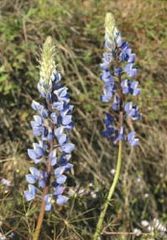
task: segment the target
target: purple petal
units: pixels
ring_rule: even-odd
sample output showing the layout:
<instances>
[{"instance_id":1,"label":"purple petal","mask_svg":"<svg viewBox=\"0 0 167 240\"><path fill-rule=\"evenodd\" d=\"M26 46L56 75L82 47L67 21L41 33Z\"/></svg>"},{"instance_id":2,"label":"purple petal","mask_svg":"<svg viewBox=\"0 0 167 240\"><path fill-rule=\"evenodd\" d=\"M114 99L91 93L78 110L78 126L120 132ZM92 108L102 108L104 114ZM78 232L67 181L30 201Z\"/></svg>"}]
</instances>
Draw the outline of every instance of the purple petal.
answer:
<instances>
[{"instance_id":1,"label":"purple petal","mask_svg":"<svg viewBox=\"0 0 167 240\"><path fill-rule=\"evenodd\" d=\"M136 135L137 134L133 131L129 133L127 137L128 139L128 141L131 146L135 146L138 145L139 141L139 139L135 137Z\"/></svg>"},{"instance_id":2,"label":"purple petal","mask_svg":"<svg viewBox=\"0 0 167 240\"><path fill-rule=\"evenodd\" d=\"M28 150L28 155L32 160L36 160L37 156L34 150L32 149L28 149L27 152Z\"/></svg>"},{"instance_id":3,"label":"purple petal","mask_svg":"<svg viewBox=\"0 0 167 240\"><path fill-rule=\"evenodd\" d=\"M57 204L61 206L62 205L66 204L69 198L65 196L61 195L58 195L57 200L56 199Z\"/></svg>"},{"instance_id":4,"label":"purple petal","mask_svg":"<svg viewBox=\"0 0 167 240\"><path fill-rule=\"evenodd\" d=\"M54 112L50 114L50 116L54 124L57 124L57 116L55 112Z\"/></svg>"},{"instance_id":5,"label":"purple petal","mask_svg":"<svg viewBox=\"0 0 167 240\"><path fill-rule=\"evenodd\" d=\"M52 206L52 196L53 195L49 194L44 197L45 201L45 209L46 211L50 211Z\"/></svg>"},{"instance_id":6,"label":"purple petal","mask_svg":"<svg viewBox=\"0 0 167 240\"><path fill-rule=\"evenodd\" d=\"M54 108L59 111L63 111L64 105L64 101L60 101L62 102L54 102L53 105Z\"/></svg>"},{"instance_id":7,"label":"purple petal","mask_svg":"<svg viewBox=\"0 0 167 240\"><path fill-rule=\"evenodd\" d=\"M36 180L34 176L30 174L27 174L26 177L26 181L31 184L35 184Z\"/></svg>"},{"instance_id":8,"label":"purple petal","mask_svg":"<svg viewBox=\"0 0 167 240\"><path fill-rule=\"evenodd\" d=\"M60 80L61 82L61 74L57 72L55 73L53 73L51 77L52 81L58 83Z\"/></svg>"},{"instance_id":9,"label":"purple petal","mask_svg":"<svg viewBox=\"0 0 167 240\"><path fill-rule=\"evenodd\" d=\"M71 143L67 143L65 144L61 147L62 151L66 153L70 153L75 149L75 145Z\"/></svg>"},{"instance_id":10,"label":"purple petal","mask_svg":"<svg viewBox=\"0 0 167 240\"><path fill-rule=\"evenodd\" d=\"M50 161L51 165L52 166L56 165L57 161L57 160L56 156L54 159L53 157Z\"/></svg>"},{"instance_id":11,"label":"purple petal","mask_svg":"<svg viewBox=\"0 0 167 240\"><path fill-rule=\"evenodd\" d=\"M42 188L44 188L46 185L46 183L44 179L42 179L38 181L38 186Z\"/></svg>"},{"instance_id":12,"label":"purple petal","mask_svg":"<svg viewBox=\"0 0 167 240\"><path fill-rule=\"evenodd\" d=\"M129 103L126 103L124 109L126 110L124 111L128 113L130 110L131 112L132 106L132 102L127 102Z\"/></svg>"},{"instance_id":13,"label":"purple petal","mask_svg":"<svg viewBox=\"0 0 167 240\"><path fill-rule=\"evenodd\" d=\"M134 88L133 95L135 96L139 95L141 92L142 91L138 88L136 88L135 90Z\"/></svg>"},{"instance_id":14,"label":"purple petal","mask_svg":"<svg viewBox=\"0 0 167 240\"><path fill-rule=\"evenodd\" d=\"M30 201L34 199L35 197L36 191L36 187L30 184L28 186L28 190L24 192L24 195L27 201Z\"/></svg>"},{"instance_id":15,"label":"purple petal","mask_svg":"<svg viewBox=\"0 0 167 240\"><path fill-rule=\"evenodd\" d=\"M61 166L61 167L56 168L54 172L57 177L63 174L65 170L65 166Z\"/></svg>"},{"instance_id":16,"label":"purple petal","mask_svg":"<svg viewBox=\"0 0 167 240\"><path fill-rule=\"evenodd\" d=\"M69 163L68 162L65 166L66 171L67 170L71 170L69 169L73 168L73 164Z\"/></svg>"},{"instance_id":17,"label":"purple petal","mask_svg":"<svg viewBox=\"0 0 167 240\"><path fill-rule=\"evenodd\" d=\"M39 158L43 156L44 155L44 151L42 147L41 148L40 144L36 143L33 143L34 150L36 154L38 157Z\"/></svg>"},{"instance_id":18,"label":"purple petal","mask_svg":"<svg viewBox=\"0 0 167 240\"><path fill-rule=\"evenodd\" d=\"M136 54L133 53L129 55L128 63L129 62L130 63L134 63L136 59Z\"/></svg>"},{"instance_id":19,"label":"purple petal","mask_svg":"<svg viewBox=\"0 0 167 240\"><path fill-rule=\"evenodd\" d=\"M62 123L63 125L67 125L71 123L72 119L72 116L70 115L65 115L67 116L63 116L62 119Z\"/></svg>"},{"instance_id":20,"label":"purple petal","mask_svg":"<svg viewBox=\"0 0 167 240\"><path fill-rule=\"evenodd\" d=\"M41 136L43 131L43 127L34 126L34 121L31 121L31 125L33 129L33 135L37 137Z\"/></svg>"},{"instance_id":21,"label":"purple petal","mask_svg":"<svg viewBox=\"0 0 167 240\"><path fill-rule=\"evenodd\" d=\"M60 175L56 180L57 183L61 185L62 184L64 184L67 178L65 175Z\"/></svg>"},{"instance_id":22,"label":"purple petal","mask_svg":"<svg viewBox=\"0 0 167 240\"><path fill-rule=\"evenodd\" d=\"M40 175L40 171L36 168L34 167L30 167L30 169L29 169L32 175L37 179L38 179Z\"/></svg>"},{"instance_id":23,"label":"purple petal","mask_svg":"<svg viewBox=\"0 0 167 240\"><path fill-rule=\"evenodd\" d=\"M66 142L67 138L66 134L62 134L57 137L57 138L60 145L61 146Z\"/></svg>"},{"instance_id":24,"label":"purple petal","mask_svg":"<svg viewBox=\"0 0 167 240\"><path fill-rule=\"evenodd\" d=\"M38 126L42 125L43 121L41 117L38 115L34 115L34 119L36 123Z\"/></svg>"},{"instance_id":25,"label":"purple petal","mask_svg":"<svg viewBox=\"0 0 167 240\"><path fill-rule=\"evenodd\" d=\"M52 150L54 151L51 151L49 155L49 159L51 164L51 166L53 166L57 163L56 150Z\"/></svg>"},{"instance_id":26,"label":"purple petal","mask_svg":"<svg viewBox=\"0 0 167 240\"><path fill-rule=\"evenodd\" d=\"M34 196L27 190L28 191L24 191L24 196L26 200L26 201L30 201L34 199Z\"/></svg>"},{"instance_id":27,"label":"purple petal","mask_svg":"<svg viewBox=\"0 0 167 240\"><path fill-rule=\"evenodd\" d=\"M54 190L54 195L61 195L64 191L65 188L61 186L57 186Z\"/></svg>"},{"instance_id":28,"label":"purple petal","mask_svg":"<svg viewBox=\"0 0 167 240\"><path fill-rule=\"evenodd\" d=\"M38 111L39 109L40 104L37 102L33 100L31 106L34 110Z\"/></svg>"},{"instance_id":29,"label":"purple petal","mask_svg":"<svg viewBox=\"0 0 167 240\"><path fill-rule=\"evenodd\" d=\"M63 132L64 128L62 127L58 127L60 128L56 128L54 131L56 137L61 136L59 135L63 134Z\"/></svg>"},{"instance_id":30,"label":"purple petal","mask_svg":"<svg viewBox=\"0 0 167 240\"><path fill-rule=\"evenodd\" d=\"M133 68L133 64L132 63L128 63L125 67L124 69L128 76L131 77L135 77L137 74L137 69L135 68Z\"/></svg>"}]
</instances>

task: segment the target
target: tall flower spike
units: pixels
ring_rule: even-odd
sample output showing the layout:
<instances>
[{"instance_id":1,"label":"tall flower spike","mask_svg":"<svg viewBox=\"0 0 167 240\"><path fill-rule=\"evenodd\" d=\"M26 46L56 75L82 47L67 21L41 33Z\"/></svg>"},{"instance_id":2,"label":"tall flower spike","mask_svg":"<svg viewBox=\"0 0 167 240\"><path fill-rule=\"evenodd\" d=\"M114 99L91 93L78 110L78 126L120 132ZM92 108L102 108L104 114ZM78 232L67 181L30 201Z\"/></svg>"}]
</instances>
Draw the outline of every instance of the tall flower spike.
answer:
<instances>
[{"instance_id":1,"label":"tall flower spike","mask_svg":"<svg viewBox=\"0 0 167 240\"><path fill-rule=\"evenodd\" d=\"M132 146L138 145L139 139L135 135L135 131L128 133L125 125L127 118L133 120L137 120L141 118L138 108L132 101L127 101L126 97L128 94L128 99L140 94L140 90L138 87L138 82L133 80L137 73L137 70L134 66L135 59L135 55L130 48L128 43L123 40L120 33L117 28L115 22L113 15L107 12L105 22L105 52L103 55L102 62L100 65L102 72L101 78L104 83L103 95L101 97L102 102L110 102L110 109L105 118L104 122L106 129L102 132L103 136L111 140L114 144L118 143L118 155L115 174L112 182L105 202L101 209L102 209L98 220L95 233L92 240L98 240L102 230L104 218L108 207L115 190L117 184L119 179L122 161L122 145L123 140L127 140L128 143Z\"/></svg>"},{"instance_id":2,"label":"tall flower spike","mask_svg":"<svg viewBox=\"0 0 167 240\"><path fill-rule=\"evenodd\" d=\"M36 138L37 142L33 143L33 148L28 150L28 154L30 158L34 163L36 167L30 167L29 171L30 173L26 175L26 180L28 183L28 189L24 194L27 201L31 201L37 197L41 198L44 203L46 211L50 211L54 202L56 201L58 205L62 205L66 203L69 198L63 195L65 182L67 178L66 174L73 166L69 161L71 157L71 154L74 149L74 144L70 142L69 133L73 127L72 114L73 107L70 103L70 101L67 87L64 87L61 82L61 74L56 70L55 57L56 50L51 37L48 37L43 46L42 54L40 64L41 65L40 72L40 79L38 85L39 92L42 98L40 103L33 101L32 103L32 107L36 112L31 123L33 133ZM41 190L43 190L43 195L41 196Z\"/></svg>"},{"instance_id":3,"label":"tall flower spike","mask_svg":"<svg viewBox=\"0 0 167 240\"><path fill-rule=\"evenodd\" d=\"M133 79L137 76L137 70L134 66L135 60L136 55L132 51L128 43L122 39L121 34L118 29L115 23L114 17L111 13L107 13L105 21L105 42L104 46L105 48L105 52L103 55L102 62L100 66L102 70L101 78L104 83L103 95L101 97L102 102L111 102L111 106L110 111L107 115L108 122L104 121L105 126L106 124L106 129L103 133L103 135L110 139L115 143L118 141L120 129L123 129L123 134L122 138L124 139L133 146L138 144L138 140L135 136L135 132L133 130L133 135L129 133L125 134L127 131L124 125L125 125L126 119L129 118L132 120L137 120L141 118L141 114L140 114L137 106L130 101L126 101L126 97L131 98L140 94L139 82ZM123 114L122 127L118 122L120 112L124 113ZM133 136L133 140L129 140L130 136ZM109 119L113 120L108 124ZM112 113L112 118L108 116Z\"/></svg>"}]
</instances>

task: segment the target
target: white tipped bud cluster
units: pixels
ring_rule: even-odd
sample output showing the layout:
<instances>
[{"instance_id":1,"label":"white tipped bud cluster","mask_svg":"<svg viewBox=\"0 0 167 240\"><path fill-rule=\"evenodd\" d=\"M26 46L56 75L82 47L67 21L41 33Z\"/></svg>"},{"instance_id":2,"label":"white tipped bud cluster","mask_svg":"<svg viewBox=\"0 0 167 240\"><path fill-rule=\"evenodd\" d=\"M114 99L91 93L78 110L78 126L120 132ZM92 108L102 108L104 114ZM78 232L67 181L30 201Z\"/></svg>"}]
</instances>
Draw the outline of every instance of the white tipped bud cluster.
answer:
<instances>
[{"instance_id":1,"label":"white tipped bud cluster","mask_svg":"<svg viewBox=\"0 0 167 240\"><path fill-rule=\"evenodd\" d=\"M38 89L40 92L42 96L44 96L51 91L52 87L52 82L53 74L55 74L56 65L55 64L55 60L56 50L52 39L49 35L46 40L43 46L41 58L40 65L40 80L38 84Z\"/></svg>"},{"instance_id":2,"label":"white tipped bud cluster","mask_svg":"<svg viewBox=\"0 0 167 240\"><path fill-rule=\"evenodd\" d=\"M115 49L116 45L116 39L120 33L116 25L114 17L111 13L107 13L106 15L105 22L105 38L106 46L104 46L110 49Z\"/></svg>"}]
</instances>

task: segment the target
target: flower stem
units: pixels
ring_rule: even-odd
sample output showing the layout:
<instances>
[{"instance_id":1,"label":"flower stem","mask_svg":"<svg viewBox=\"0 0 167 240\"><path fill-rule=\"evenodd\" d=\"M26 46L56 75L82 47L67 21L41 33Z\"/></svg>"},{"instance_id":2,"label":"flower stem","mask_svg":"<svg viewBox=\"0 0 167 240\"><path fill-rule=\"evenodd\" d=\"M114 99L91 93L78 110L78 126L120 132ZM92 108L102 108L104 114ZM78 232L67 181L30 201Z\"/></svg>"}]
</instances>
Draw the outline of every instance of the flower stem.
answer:
<instances>
[{"instance_id":1,"label":"flower stem","mask_svg":"<svg viewBox=\"0 0 167 240\"><path fill-rule=\"evenodd\" d=\"M98 240L99 237L102 229L102 224L103 226L104 219L107 209L112 197L119 179L121 167L122 161L122 140L120 140L119 143L118 156L117 161L116 172L112 183L106 200L104 204L101 212L99 218L96 228L96 231L93 237L93 240Z\"/></svg>"},{"instance_id":2,"label":"flower stem","mask_svg":"<svg viewBox=\"0 0 167 240\"><path fill-rule=\"evenodd\" d=\"M40 213L38 217L36 228L33 236L33 240L38 240L39 238L40 233L44 217L45 211L45 200L44 198L45 196L48 192L48 187L47 185L44 189L43 193L41 206L40 211Z\"/></svg>"}]
</instances>

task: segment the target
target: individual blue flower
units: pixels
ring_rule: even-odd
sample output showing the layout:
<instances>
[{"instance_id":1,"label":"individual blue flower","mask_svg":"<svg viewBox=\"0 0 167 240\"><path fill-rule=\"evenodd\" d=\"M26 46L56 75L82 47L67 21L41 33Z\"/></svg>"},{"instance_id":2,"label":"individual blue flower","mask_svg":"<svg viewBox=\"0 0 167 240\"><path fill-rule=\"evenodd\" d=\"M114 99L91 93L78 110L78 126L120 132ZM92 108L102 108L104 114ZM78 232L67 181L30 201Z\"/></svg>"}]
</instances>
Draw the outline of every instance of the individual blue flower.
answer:
<instances>
[{"instance_id":1,"label":"individual blue flower","mask_svg":"<svg viewBox=\"0 0 167 240\"><path fill-rule=\"evenodd\" d=\"M48 112L47 108L46 110L44 106L37 102L33 100L32 105L31 105L34 110L38 112L41 117L46 118L48 117Z\"/></svg>"},{"instance_id":2,"label":"individual blue flower","mask_svg":"<svg viewBox=\"0 0 167 240\"><path fill-rule=\"evenodd\" d=\"M128 102L127 104L126 102L124 109L128 117L129 117L133 120L138 120L142 117L141 116L139 112L138 108L135 104L134 106L132 102Z\"/></svg>"},{"instance_id":3,"label":"individual blue flower","mask_svg":"<svg viewBox=\"0 0 167 240\"><path fill-rule=\"evenodd\" d=\"M33 147L35 148L31 149L28 149L28 154L31 159L34 160L34 161L36 164L40 162L41 162L41 160L45 153L42 145L40 144L42 143L37 144L39 143L33 143Z\"/></svg>"},{"instance_id":4,"label":"individual blue flower","mask_svg":"<svg viewBox=\"0 0 167 240\"><path fill-rule=\"evenodd\" d=\"M116 137L114 141L114 143L117 143L119 141L125 140L124 128L122 125L121 127L117 132Z\"/></svg>"},{"instance_id":5,"label":"individual blue flower","mask_svg":"<svg viewBox=\"0 0 167 240\"><path fill-rule=\"evenodd\" d=\"M104 82L103 96L102 94L101 98L102 102L109 102L112 98L115 92L115 84L113 76L109 73L111 72L105 70L102 75L101 78Z\"/></svg>"},{"instance_id":6,"label":"individual blue flower","mask_svg":"<svg viewBox=\"0 0 167 240\"><path fill-rule=\"evenodd\" d=\"M134 63L135 61L136 55L133 53L132 52L131 48L130 48L128 43L126 42L124 42L121 46L121 51L119 56L119 60L123 62Z\"/></svg>"},{"instance_id":7,"label":"individual blue flower","mask_svg":"<svg viewBox=\"0 0 167 240\"><path fill-rule=\"evenodd\" d=\"M118 77L120 77L123 71L124 70L120 67L116 67L114 70L114 75Z\"/></svg>"},{"instance_id":8,"label":"individual blue flower","mask_svg":"<svg viewBox=\"0 0 167 240\"><path fill-rule=\"evenodd\" d=\"M126 79L122 81L121 84L123 94L133 94L131 95L135 96L139 95L141 91L140 92L140 88L138 88L139 82L137 81L133 81Z\"/></svg>"},{"instance_id":9,"label":"individual blue flower","mask_svg":"<svg viewBox=\"0 0 167 240\"><path fill-rule=\"evenodd\" d=\"M120 109L120 105L121 101L119 96L118 95L114 95L114 97L112 105L112 109L115 111L119 111Z\"/></svg>"},{"instance_id":10,"label":"individual blue flower","mask_svg":"<svg viewBox=\"0 0 167 240\"><path fill-rule=\"evenodd\" d=\"M30 184L28 186L28 190L24 192L24 195L27 201L30 201L34 199L36 194L37 189L36 188L34 185Z\"/></svg>"},{"instance_id":11,"label":"individual blue flower","mask_svg":"<svg viewBox=\"0 0 167 240\"><path fill-rule=\"evenodd\" d=\"M56 199L57 204L61 206L62 205L66 204L66 202L67 202L69 198L63 195L58 195L57 200Z\"/></svg>"},{"instance_id":12,"label":"individual blue flower","mask_svg":"<svg viewBox=\"0 0 167 240\"><path fill-rule=\"evenodd\" d=\"M38 115L34 115L34 121L31 121L31 124L33 131L34 136L38 136L37 137L42 135L44 131L43 121L42 117Z\"/></svg>"},{"instance_id":13,"label":"individual blue flower","mask_svg":"<svg viewBox=\"0 0 167 240\"><path fill-rule=\"evenodd\" d=\"M104 123L106 128L107 129L103 130L102 135L107 138L113 141L116 139L116 134L117 130L114 125L114 118L108 113L107 112L104 120Z\"/></svg>"},{"instance_id":14,"label":"individual blue flower","mask_svg":"<svg viewBox=\"0 0 167 240\"><path fill-rule=\"evenodd\" d=\"M131 146L134 146L138 145L139 141L138 137L137 139L136 137L136 133L133 131L129 133L127 137L128 141Z\"/></svg>"},{"instance_id":15,"label":"individual blue flower","mask_svg":"<svg viewBox=\"0 0 167 240\"><path fill-rule=\"evenodd\" d=\"M53 199L53 195L52 194L48 194L44 196L45 204L45 211L50 211L52 207Z\"/></svg>"},{"instance_id":16,"label":"individual blue flower","mask_svg":"<svg viewBox=\"0 0 167 240\"><path fill-rule=\"evenodd\" d=\"M133 67L133 64L132 63L128 63L124 68L124 71L127 73L128 77L134 78L135 76L136 78L137 73L137 69Z\"/></svg>"},{"instance_id":17,"label":"individual blue flower","mask_svg":"<svg viewBox=\"0 0 167 240\"><path fill-rule=\"evenodd\" d=\"M105 52L103 55L102 61L103 60L101 64L100 63L100 67L104 70L108 70L113 59L113 54L110 52Z\"/></svg>"},{"instance_id":18,"label":"individual blue flower","mask_svg":"<svg viewBox=\"0 0 167 240\"><path fill-rule=\"evenodd\" d=\"M52 150L49 154L48 158L50 162L51 166L55 166L56 165L58 160L56 154L57 152L55 148L54 150Z\"/></svg>"}]
</instances>

